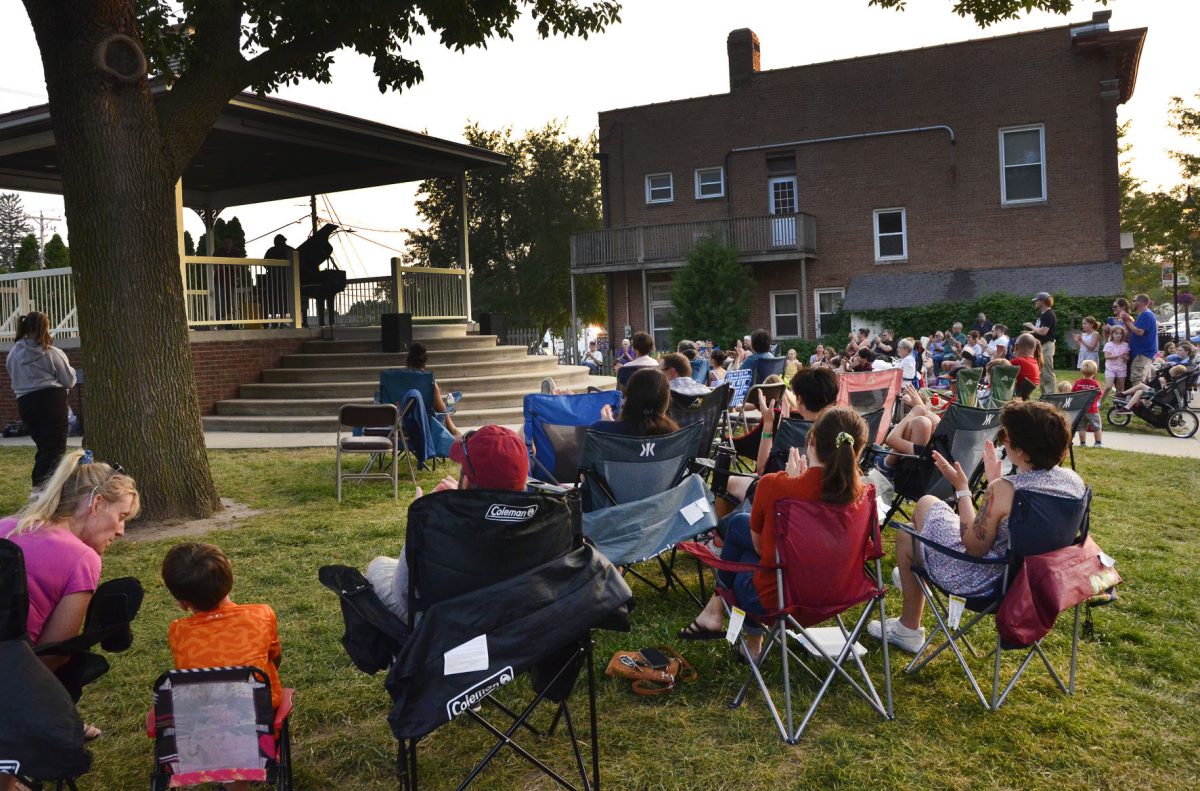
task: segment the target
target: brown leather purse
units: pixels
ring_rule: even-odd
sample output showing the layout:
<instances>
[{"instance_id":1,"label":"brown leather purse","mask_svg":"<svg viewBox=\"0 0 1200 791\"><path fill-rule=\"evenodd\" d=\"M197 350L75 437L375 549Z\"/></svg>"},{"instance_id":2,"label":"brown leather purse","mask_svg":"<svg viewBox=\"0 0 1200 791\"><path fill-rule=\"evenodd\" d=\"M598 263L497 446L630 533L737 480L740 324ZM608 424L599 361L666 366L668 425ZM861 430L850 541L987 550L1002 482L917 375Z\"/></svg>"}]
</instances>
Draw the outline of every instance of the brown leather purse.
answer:
<instances>
[{"instance_id":1,"label":"brown leather purse","mask_svg":"<svg viewBox=\"0 0 1200 791\"><path fill-rule=\"evenodd\" d=\"M632 692L646 696L656 696L666 694L674 688L676 681L692 682L697 679L697 673L691 664L672 648L663 646L657 649L669 658L666 670L653 668L639 651L619 651L614 654L605 672L608 677L621 677L630 679Z\"/></svg>"}]
</instances>

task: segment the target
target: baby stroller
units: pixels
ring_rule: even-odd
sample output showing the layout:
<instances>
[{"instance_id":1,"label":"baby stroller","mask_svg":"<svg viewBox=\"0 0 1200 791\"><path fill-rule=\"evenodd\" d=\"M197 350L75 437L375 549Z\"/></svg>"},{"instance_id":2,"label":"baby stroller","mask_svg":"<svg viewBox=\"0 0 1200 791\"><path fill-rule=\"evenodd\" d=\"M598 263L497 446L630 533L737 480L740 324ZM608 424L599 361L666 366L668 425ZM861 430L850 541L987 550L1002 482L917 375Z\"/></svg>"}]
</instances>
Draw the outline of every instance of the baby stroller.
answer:
<instances>
[{"instance_id":1,"label":"baby stroller","mask_svg":"<svg viewBox=\"0 0 1200 791\"><path fill-rule=\"evenodd\" d=\"M1108 423L1120 427L1129 424L1133 416L1137 416L1152 426L1165 429L1174 437L1186 439L1195 435L1200 425L1200 419L1189 407L1190 391L1200 377L1200 366L1196 362L1182 366L1185 370L1173 376L1167 371L1154 376L1151 389L1134 395L1127 401L1114 397L1112 406L1107 413Z\"/></svg>"}]
</instances>

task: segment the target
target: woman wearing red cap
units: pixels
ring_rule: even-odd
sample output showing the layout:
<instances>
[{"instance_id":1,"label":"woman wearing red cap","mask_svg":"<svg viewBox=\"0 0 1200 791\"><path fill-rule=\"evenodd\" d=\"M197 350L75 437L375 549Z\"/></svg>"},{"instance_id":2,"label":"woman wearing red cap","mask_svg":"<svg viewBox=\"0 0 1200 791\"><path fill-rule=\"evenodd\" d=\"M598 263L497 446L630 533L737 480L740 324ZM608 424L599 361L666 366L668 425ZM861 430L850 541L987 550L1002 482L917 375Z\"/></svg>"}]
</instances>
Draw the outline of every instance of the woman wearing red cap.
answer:
<instances>
[{"instance_id":1,"label":"woman wearing red cap","mask_svg":"<svg viewBox=\"0 0 1200 791\"><path fill-rule=\"evenodd\" d=\"M523 441L515 432L497 425L488 425L476 430L468 432L451 447L450 458L462 467L459 480L447 475L430 493L452 490L484 489L520 492L525 490L529 472L528 452ZM407 594L409 581L403 545L398 558L379 556L369 563L365 574L381 601L407 624L408 620ZM416 499L423 496L422 490L417 486Z\"/></svg>"}]
</instances>

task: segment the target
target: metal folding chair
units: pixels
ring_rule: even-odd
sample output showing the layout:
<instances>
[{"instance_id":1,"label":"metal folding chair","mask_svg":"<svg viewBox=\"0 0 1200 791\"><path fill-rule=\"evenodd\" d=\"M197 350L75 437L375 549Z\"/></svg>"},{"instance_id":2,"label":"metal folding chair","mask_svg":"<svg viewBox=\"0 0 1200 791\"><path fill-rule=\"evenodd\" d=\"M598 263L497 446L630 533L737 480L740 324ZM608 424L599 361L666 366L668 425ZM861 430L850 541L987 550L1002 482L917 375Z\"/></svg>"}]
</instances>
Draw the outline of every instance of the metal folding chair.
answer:
<instances>
[{"instance_id":1,"label":"metal folding chair","mask_svg":"<svg viewBox=\"0 0 1200 791\"><path fill-rule=\"evenodd\" d=\"M867 650L857 642L870 616L875 613L886 626L881 559L883 552L873 486L868 488L857 502L844 506L815 501L790 499L776 502L774 559L758 565L723 561L707 547L689 542L679 547L712 568L729 572L774 571L779 596L769 613L745 616L767 629L757 662L750 662L747 677L730 706L741 706L753 682L758 686L782 740L796 745L835 678L841 678L885 720L894 718L888 644L882 645L884 694L881 698L862 659ZM798 726L794 723L793 668L802 670L820 684ZM780 658L784 710L782 714L764 675L764 668L774 653ZM801 655L805 654L828 669L823 675L813 670ZM863 607L849 628L842 616L859 605ZM737 604L730 591L720 590L728 611ZM742 629L737 638L740 651L747 651L746 634ZM821 628L817 625L833 621L833 626Z\"/></svg>"},{"instance_id":2,"label":"metal folding chair","mask_svg":"<svg viewBox=\"0 0 1200 791\"><path fill-rule=\"evenodd\" d=\"M986 616L994 616L1026 557L1046 553L1082 542L1089 532L1092 490L1089 486L1081 498L1067 498L1027 491L1016 490L1008 522L1009 548L1005 558L985 559L954 551L930 541L906 525L900 528L921 545L962 562L1004 568L994 590L983 595L965 597L964 609L972 614L965 625L952 623L946 599L957 594L941 586L920 567L914 564L913 571L937 624L906 669L905 673L916 673L948 648L956 657L980 703L987 709L998 710L1036 655L1040 658L1059 689L1065 694L1072 695L1075 687L1082 602L1074 607L1069 674L1065 684L1047 657L1039 639L1029 646L1018 668L1001 693L1002 652L1019 648L1006 645L997 631L995 647L989 656L993 658L991 698L986 697L964 655L963 648L978 660L978 653L968 640L968 634ZM946 636L941 644L930 650L940 634Z\"/></svg>"},{"instance_id":3,"label":"metal folding chair","mask_svg":"<svg viewBox=\"0 0 1200 791\"><path fill-rule=\"evenodd\" d=\"M339 409L339 425L337 435L336 473L337 477L337 501L342 502L342 481L349 478L361 481L371 479L392 481L394 499L398 499L398 447L400 430L398 426L399 412L394 404L361 405L348 403ZM342 458L344 454L369 454L382 457L390 461L390 472L369 473L370 464L358 473L344 474L342 470ZM365 429L387 429L386 435L342 435L343 427L356 426ZM417 484L410 453L409 458L410 471L414 485Z\"/></svg>"}]
</instances>

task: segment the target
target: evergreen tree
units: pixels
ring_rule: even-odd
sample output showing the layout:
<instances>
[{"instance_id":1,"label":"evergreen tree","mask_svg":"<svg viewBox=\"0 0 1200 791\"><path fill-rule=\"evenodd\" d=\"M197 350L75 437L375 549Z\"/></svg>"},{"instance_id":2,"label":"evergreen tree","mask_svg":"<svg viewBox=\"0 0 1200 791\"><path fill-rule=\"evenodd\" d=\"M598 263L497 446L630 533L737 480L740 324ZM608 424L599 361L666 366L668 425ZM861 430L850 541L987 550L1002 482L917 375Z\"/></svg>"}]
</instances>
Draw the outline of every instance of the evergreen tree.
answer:
<instances>
[{"instance_id":1,"label":"evergreen tree","mask_svg":"<svg viewBox=\"0 0 1200 791\"><path fill-rule=\"evenodd\" d=\"M703 239L688 253L686 265L676 274L672 289L673 316L672 321L672 343L683 339L710 338L722 345L731 345L734 339L742 337L748 328L754 284L745 266L737 262L737 251L722 238L710 236Z\"/></svg>"},{"instance_id":2,"label":"evergreen tree","mask_svg":"<svg viewBox=\"0 0 1200 791\"><path fill-rule=\"evenodd\" d=\"M14 269L18 252L21 247L23 239L32 229L26 219L26 213L20 196L15 193L2 193L0 197L0 270L10 271Z\"/></svg>"},{"instance_id":3,"label":"evergreen tree","mask_svg":"<svg viewBox=\"0 0 1200 791\"><path fill-rule=\"evenodd\" d=\"M196 246L190 233L191 232L185 230L184 235L184 251L186 256L191 256L196 254Z\"/></svg>"},{"instance_id":4,"label":"evergreen tree","mask_svg":"<svg viewBox=\"0 0 1200 791\"><path fill-rule=\"evenodd\" d=\"M222 256L222 249L228 240L230 247L229 257L246 257L246 247L245 234L239 220L236 216L227 221L218 218L213 226L214 250L213 256ZM207 255L207 234L201 234L194 248L196 252L192 253L187 253L189 236L185 231L185 254Z\"/></svg>"},{"instance_id":5,"label":"evergreen tree","mask_svg":"<svg viewBox=\"0 0 1200 791\"><path fill-rule=\"evenodd\" d=\"M44 265L45 269L64 268L70 266L70 260L69 249L59 234L55 233L50 240L46 242L43 252L44 260Z\"/></svg>"},{"instance_id":6,"label":"evergreen tree","mask_svg":"<svg viewBox=\"0 0 1200 791\"><path fill-rule=\"evenodd\" d=\"M14 260L14 271L35 271L40 269L38 237L30 233L22 238Z\"/></svg>"}]
</instances>

